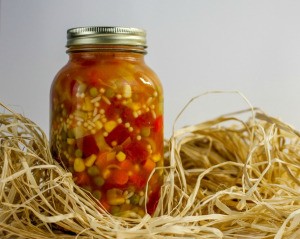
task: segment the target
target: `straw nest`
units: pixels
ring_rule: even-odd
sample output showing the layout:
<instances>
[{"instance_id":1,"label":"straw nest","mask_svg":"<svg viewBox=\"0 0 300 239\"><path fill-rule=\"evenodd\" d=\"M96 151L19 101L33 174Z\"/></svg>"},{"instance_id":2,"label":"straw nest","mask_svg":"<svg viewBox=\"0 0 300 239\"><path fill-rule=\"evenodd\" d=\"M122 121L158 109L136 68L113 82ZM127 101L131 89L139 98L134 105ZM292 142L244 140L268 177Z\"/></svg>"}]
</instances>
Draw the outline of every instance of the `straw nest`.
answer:
<instances>
[{"instance_id":1,"label":"straw nest","mask_svg":"<svg viewBox=\"0 0 300 239\"><path fill-rule=\"evenodd\" d=\"M0 118L0 238L32 238L36 239L63 238L123 238L276 238L300 238L300 148L299 133L286 124L265 114L257 109L225 115L209 121L176 130L170 140L166 142L165 155L166 165L164 169L165 182L161 192L161 198L154 216L145 215L141 218L120 218L112 216L103 210L90 195L73 183L71 175L53 161L50 154L47 138L41 129L27 118L1 105L4 110ZM241 120L240 116L249 113L248 120Z\"/></svg>"}]
</instances>

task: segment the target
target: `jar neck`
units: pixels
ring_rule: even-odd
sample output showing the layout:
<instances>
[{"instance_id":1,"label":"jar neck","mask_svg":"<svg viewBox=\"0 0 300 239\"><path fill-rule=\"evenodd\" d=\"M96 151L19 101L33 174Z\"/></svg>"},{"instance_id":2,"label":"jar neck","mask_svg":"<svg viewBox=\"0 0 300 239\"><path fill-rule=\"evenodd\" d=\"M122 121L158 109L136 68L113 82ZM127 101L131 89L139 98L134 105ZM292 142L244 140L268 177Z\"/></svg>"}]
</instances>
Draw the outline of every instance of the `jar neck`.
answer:
<instances>
[{"instance_id":1,"label":"jar neck","mask_svg":"<svg viewBox=\"0 0 300 239\"><path fill-rule=\"evenodd\" d=\"M76 52L132 52L139 53L144 55L147 53L145 47L141 46L137 46L121 45L74 45L76 46L72 46L68 47L67 53Z\"/></svg>"},{"instance_id":2,"label":"jar neck","mask_svg":"<svg viewBox=\"0 0 300 239\"><path fill-rule=\"evenodd\" d=\"M138 46L113 45L82 45L80 46L72 46L68 48L67 52L69 55L70 60L74 60L82 58L95 58L100 57L101 59L105 59L105 58L109 59L114 58L130 60L135 61L139 61L143 62L144 60L144 55L147 53L144 47Z\"/></svg>"}]
</instances>

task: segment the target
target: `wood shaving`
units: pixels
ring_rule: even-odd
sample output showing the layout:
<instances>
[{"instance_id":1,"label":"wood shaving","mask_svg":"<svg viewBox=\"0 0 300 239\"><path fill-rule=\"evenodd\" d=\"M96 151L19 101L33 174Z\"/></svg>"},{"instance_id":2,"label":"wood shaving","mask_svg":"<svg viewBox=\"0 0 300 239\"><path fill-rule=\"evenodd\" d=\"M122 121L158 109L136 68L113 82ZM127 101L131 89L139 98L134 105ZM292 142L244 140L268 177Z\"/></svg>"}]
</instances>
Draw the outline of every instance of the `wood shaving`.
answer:
<instances>
[{"instance_id":1,"label":"wood shaving","mask_svg":"<svg viewBox=\"0 0 300 239\"><path fill-rule=\"evenodd\" d=\"M300 143L299 132L283 122L267 115L260 110L252 108L248 110L221 116L215 119L176 130L165 146L165 167L155 169L164 171L165 179L158 206L153 217L147 214L141 218L134 217L122 218L110 215L96 202L90 194L74 184L71 174L61 167L52 159L46 135L39 127L27 118L9 109L1 103L4 112L0 116L0 238L28 238L37 239L62 238L66 239L111 238L123 239L146 238L224 238L228 239L239 238L278 239L282 238L295 239L300 237ZM240 119L249 113L248 121Z\"/></svg>"}]
</instances>

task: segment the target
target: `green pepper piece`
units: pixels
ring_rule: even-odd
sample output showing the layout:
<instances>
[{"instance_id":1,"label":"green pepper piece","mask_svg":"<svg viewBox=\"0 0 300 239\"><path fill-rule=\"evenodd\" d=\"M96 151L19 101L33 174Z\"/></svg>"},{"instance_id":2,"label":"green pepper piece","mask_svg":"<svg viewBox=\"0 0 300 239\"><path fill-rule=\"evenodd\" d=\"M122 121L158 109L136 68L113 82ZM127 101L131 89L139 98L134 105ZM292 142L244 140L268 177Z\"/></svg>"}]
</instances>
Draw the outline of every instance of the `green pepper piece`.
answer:
<instances>
[{"instance_id":1,"label":"green pepper piece","mask_svg":"<svg viewBox=\"0 0 300 239\"><path fill-rule=\"evenodd\" d=\"M120 207L118 206L112 206L111 209L111 214L115 215L119 213L120 211Z\"/></svg>"},{"instance_id":2,"label":"green pepper piece","mask_svg":"<svg viewBox=\"0 0 300 239\"><path fill-rule=\"evenodd\" d=\"M93 177L99 175L100 171L98 167L96 166L92 166L88 168L87 171L88 175L92 176Z\"/></svg>"},{"instance_id":3,"label":"green pepper piece","mask_svg":"<svg viewBox=\"0 0 300 239\"><path fill-rule=\"evenodd\" d=\"M83 153L82 152L80 149L76 149L75 152L75 157L80 158L82 158Z\"/></svg>"},{"instance_id":4,"label":"green pepper piece","mask_svg":"<svg viewBox=\"0 0 300 239\"><path fill-rule=\"evenodd\" d=\"M101 191L97 190L96 190L92 192L92 194L96 199L100 200L102 196L102 195Z\"/></svg>"},{"instance_id":5,"label":"green pepper piece","mask_svg":"<svg viewBox=\"0 0 300 239\"><path fill-rule=\"evenodd\" d=\"M139 195L135 194L131 197L130 198L130 203L133 205L137 205L139 203L140 197Z\"/></svg>"},{"instance_id":6,"label":"green pepper piece","mask_svg":"<svg viewBox=\"0 0 300 239\"><path fill-rule=\"evenodd\" d=\"M97 186L101 187L105 182L105 180L100 176L98 176L94 178L94 181Z\"/></svg>"},{"instance_id":7,"label":"green pepper piece","mask_svg":"<svg viewBox=\"0 0 300 239\"><path fill-rule=\"evenodd\" d=\"M112 88L108 88L105 93L106 97L110 98L114 97L115 93L115 92Z\"/></svg>"},{"instance_id":8,"label":"green pepper piece","mask_svg":"<svg viewBox=\"0 0 300 239\"><path fill-rule=\"evenodd\" d=\"M141 130L141 135L144 137L148 137L150 135L151 131L150 127L143 127Z\"/></svg>"},{"instance_id":9,"label":"green pepper piece","mask_svg":"<svg viewBox=\"0 0 300 239\"><path fill-rule=\"evenodd\" d=\"M91 87L93 88L90 88L89 92L92 97L96 97L98 95L98 91L96 87Z\"/></svg>"}]
</instances>

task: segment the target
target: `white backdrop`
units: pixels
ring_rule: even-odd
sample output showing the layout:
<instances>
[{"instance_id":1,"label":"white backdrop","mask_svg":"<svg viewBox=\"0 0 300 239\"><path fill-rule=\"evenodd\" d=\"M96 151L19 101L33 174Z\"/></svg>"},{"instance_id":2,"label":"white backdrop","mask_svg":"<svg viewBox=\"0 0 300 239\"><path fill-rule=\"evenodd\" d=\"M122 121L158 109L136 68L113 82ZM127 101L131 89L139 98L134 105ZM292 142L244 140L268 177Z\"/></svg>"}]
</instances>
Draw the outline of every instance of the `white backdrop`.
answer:
<instances>
[{"instance_id":1,"label":"white backdrop","mask_svg":"<svg viewBox=\"0 0 300 239\"><path fill-rule=\"evenodd\" d=\"M69 57L65 54L66 30L70 27L96 25L111 25L141 27L148 31L148 54L145 59L161 78L165 93L165 119L166 137L170 136L173 121L186 102L192 97L210 90L239 90L250 100L253 105L261 108L269 114L280 118L300 129L300 113L299 109L300 96L300 1L284 0L159 0L142 1L138 0L54 0L50 1L32 0L0 0L0 101L27 116L37 123L48 133L49 88L56 73L66 62ZM224 113L248 107L238 96L219 95L200 98L193 110L182 118L182 124L197 123Z\"/></svg>"}]
</instances>

